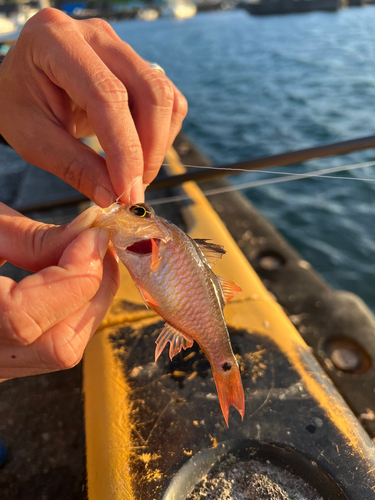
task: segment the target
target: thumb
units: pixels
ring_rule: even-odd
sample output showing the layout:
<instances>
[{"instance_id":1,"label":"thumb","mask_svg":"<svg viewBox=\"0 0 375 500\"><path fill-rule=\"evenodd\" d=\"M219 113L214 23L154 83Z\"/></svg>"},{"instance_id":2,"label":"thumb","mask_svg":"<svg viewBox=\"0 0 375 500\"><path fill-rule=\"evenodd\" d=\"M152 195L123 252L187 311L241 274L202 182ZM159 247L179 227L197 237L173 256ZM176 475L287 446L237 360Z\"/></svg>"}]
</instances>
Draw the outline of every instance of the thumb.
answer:
<instances>
[{"instance_id":1,"label":"thumb","mask_svg":"<svg viewBox=\"0 0 375 500\"><path fill-rule=\"evenodd\" d=\"M0 261L5 260L16 266L27 270L36 272L48 266L57 265L66 247L82 232L86 229L88 229L101 211L99 207L95 206L90 208L84 212L71 223L67 225L59 226L41 223L28 218L16 211L5 205L0 202Z\"/></svg>"}]
</instances>

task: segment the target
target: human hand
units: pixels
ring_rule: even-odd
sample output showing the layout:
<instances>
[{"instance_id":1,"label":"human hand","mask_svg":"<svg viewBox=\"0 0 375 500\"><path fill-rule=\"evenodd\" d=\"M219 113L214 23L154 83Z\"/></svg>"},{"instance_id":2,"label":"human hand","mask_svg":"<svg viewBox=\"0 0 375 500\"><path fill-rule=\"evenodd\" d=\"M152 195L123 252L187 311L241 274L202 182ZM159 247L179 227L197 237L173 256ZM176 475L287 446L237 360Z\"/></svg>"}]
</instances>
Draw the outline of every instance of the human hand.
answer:
<instances>
[{"instance_id":1,"label":"human hand","mask_svg":"<svg viewBox=\"0 0 375 500\"><path fill-rule=\"evenodd\" d=\"M187 111L187 101L166 76L150 67L129 45L119 39L108 23L99 19L76 21L56 9L42 9L27 22L0 67L0 133L24 159L60 177L101 206L110 205L120 194L122 203L130 205L144 200L144 184L149 184L157 174L167 150L177 134ZM95 133L106 154L105 160L77 139Z\"/></svg>"},{"instance_id":2,"label":"human hand","mask_svg":"<svg viewBox=\"0 0 375 500\"><path fill-rule=\"evenodd\" d=\"M105 229L89 228L96 214L94 208L89 209L67 226L51 226L28 219L0 202L0 266L7 260L17 266L37 272L17 283L7 277L0 277L0 380L54 371L72 367L80 361L85 347L106 313L119 285L119 269L112 251L107 252L109 235Z\"/></svg>"}]
</instances>

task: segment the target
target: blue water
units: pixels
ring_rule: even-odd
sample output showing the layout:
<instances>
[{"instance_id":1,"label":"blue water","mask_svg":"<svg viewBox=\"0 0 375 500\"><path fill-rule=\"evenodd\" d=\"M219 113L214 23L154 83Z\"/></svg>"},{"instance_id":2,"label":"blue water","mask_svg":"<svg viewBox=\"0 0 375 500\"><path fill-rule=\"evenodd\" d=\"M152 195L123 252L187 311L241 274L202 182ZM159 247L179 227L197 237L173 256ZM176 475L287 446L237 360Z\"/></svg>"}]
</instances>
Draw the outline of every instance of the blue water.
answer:
<instances>
[{"instance_id":1,"label":"blue water","mask_svg":"<svg viewBox=\"0 0 375 500\"><path fill-rule=\"evenodd\" d=\"M113 25L119 36L130 44L147 60L158 62L189 100L189 113L183 128L201 149L218 165L321 144L375 134L375 6L342 10L336 13L321 13L255 18L242 11L222 12L203 14L182 22L164 19L151 23L137 22L117 23ZM324 179L308 179L248 190L244 193L263 214L267 216L284 236L323 276L335 288L348 290L360 295L375 312L375 248L373 216L375 209L375 184L346 180ZM375 150L370 150L340 157L316 160L295 166L284 167L284 171L300 172L375 159ZM375 178L375 166L339 176ZM258 173L246 173L232 179L235 184L261 178Z\"/></svg>"}]
</instances>

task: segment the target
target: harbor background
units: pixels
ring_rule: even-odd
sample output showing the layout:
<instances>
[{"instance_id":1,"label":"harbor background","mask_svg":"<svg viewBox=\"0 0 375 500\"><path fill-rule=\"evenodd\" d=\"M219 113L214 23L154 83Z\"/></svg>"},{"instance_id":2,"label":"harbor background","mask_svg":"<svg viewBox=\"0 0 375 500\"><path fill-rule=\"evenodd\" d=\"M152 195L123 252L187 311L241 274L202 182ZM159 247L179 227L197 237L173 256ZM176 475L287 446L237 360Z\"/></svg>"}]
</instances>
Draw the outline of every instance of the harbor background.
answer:
<instances>
[{"instance_id":1,"label":"harbor background","mask_svg":"<svg viewBox=\"0 0 375 500\"><path fill-rule=\"evenodd\" d=\"M375 123L375 6L341 10L335 13L316 12L300 15L253 17L240 10L200 14L184 21L161 19L151 24L138 21L112 24L118 35L133 46L145 59L157 62L165 68L167 74L188 98L189 112L184 124L184 130L215 165L219 165L373 134ZM307 179L242 191L246 196L334 288L356 292L375 312L374 263L375 242L372 228L375 208L375 184L353 180ZM369 150L338 157L316 160L277 170L300 173L321 168L375 160L375 150ZM250 172L231 179L235 184L263 178L270 178L270 174ZM375 178L375 171L373 167L337 176Z\"/></svg>"},{"instance_id":2,"label":"harbor background","mask_svg":"<svg viewBox=\"0 0 375 500\"><path fill-rule=\"evenodd\" d=\"M189 113L183 129L216 166L291 150L374 134L375 121L375 6L342 9L334 13L317 12L300 15L253 17L242 10L201 13L187 20L159 19L150 24L138 20L114 22L113 27L119 36L135 48L146 60L158 62L189 100ZM375 311L373 214L375 206L375 185L370 182L333 179L306 179L243 191L245 195L265 215L301 254L335 288L348 290L358 294ZM1 200L9 203L19 194L21 174L28 168L24 162L6 154L3 147L0 169L3 179L0 195ZM369 150L340 157L321 159L276 170L300 173L321 168L375 160L375 151ZM231 179L234 184L270 177L270 174L250 172ZM374 167L337 175L375 179Z\"/></svg>"},{"instance_id":3,"label":"harbor background","mask_svg":"<svg viewBox=\"0 0 375 500\"><path fill-rule=\"evenodd\" d=\"M189 99L190 111L183 128L199 147L218 165L320 144L373 134L375 116L373 106L375 74L374 61L374 7L342 10L334 14L317 13L282 17L254 18L241 11L203 13L184 21L161 19L151 23L135 21L113 23L115 31L148 60L159 62ZM81 369L79 364L74 369L47 375L18 379L1 384L0 405L0 441L8 452L1 476L0 487L4 497L22 500L30 497L86 499L86 481ZM292 244L334 287L357 292L375 311L375 293L373 289L373 260L372 214L375 185L351 180L352 175L375 179L371 168L346 175L350 180L310 179L249 190L243 192L274 224ZM25 205L40 191L42 198L55 197L54 188L44 180L40 170L28 165L8 148L0 145L0 199L10 204L22 200ZM374 151L369 151L287 167L281 170L298 172L374 159ZM283 429L291 428L288 413L273 411L268 402L256 417L272 423L272 414L283 415L287 422ZM355 397L363 393L363 378L341 378ZM269 179L269 174L249 173L230 179L235 184L262 178ZM55 217L54 222L64 223L73 218L74 207L64 207L64 215ZM268 395L273 387L275 360L271 350L272 384L262 377ZM360 336L366 331L366 323L357 329L350 321L348 329ZM250 404L257 405L255 387ZM352 381L361 385L361 390L353 389ZM311 435L306 426L307 442L311 444ZM304 399L296 401L301 413ZM323 443L320 429L316 439ZM282 369L289 380L290 370ZM304 427L305 416L298 422ZM287 401L279 401L284 409ZM250 428L257 430L254 420ZM319 309L319 321L324 322ZM348 333L339 328L340 335Z\"/></svg>"}]
</instances>

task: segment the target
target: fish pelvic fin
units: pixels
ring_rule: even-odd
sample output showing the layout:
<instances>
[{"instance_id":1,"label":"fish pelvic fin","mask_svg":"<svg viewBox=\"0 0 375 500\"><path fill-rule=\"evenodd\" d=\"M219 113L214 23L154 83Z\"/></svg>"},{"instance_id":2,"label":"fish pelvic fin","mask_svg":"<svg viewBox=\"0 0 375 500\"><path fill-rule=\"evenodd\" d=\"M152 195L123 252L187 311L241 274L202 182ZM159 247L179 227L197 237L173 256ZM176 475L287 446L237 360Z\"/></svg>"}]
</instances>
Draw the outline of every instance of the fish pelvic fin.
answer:
<instances>
[{"instance_id":1,"label":"fish pelvic fin","mask_svg":"<svg viewBox=\"0 0 375 500\"><path fill-rule=\"evenodd\" d=\"M223 246L215 243L211 243L206 239L194 239L195 243L197 244L204 255L206 257L207 261L210 265L214 265L226 252Z\"/></svg>"},{"instance_id":2,"label":"fish pelvic fin","mask_svg":"<svg viewBox=\"0 0 375 500\"><path fill-rule=\"evenodd\" d=\"M135 283L140 294L147 308L151 307L152 309L156 310L160 305L151 295L144 287L142 287L140 283L135 282Z\"/></svg>"},{"instance_id":3,"label":"fish pelvic fin","mask_svg":"<svg viewBox=\"0 0 375 500\"><path fill-rule=\"evenodd\" d=\"M239 369L236 363L231 363L225 362L221 369L214 369L213 374L223 415L227 425L229 428L228 419L230 406L234 406L240 414L242 419L244 418L245 410L245 398L240 373Z\"/></svg>"},{"instance_id":4,"label":"fish pelvic fin","mask_svg":"<svg viewBox=\"0 0 375 500\"><path fill-rule=\"evenodd\" d=\"M218 279L220 283L223 293L225 302L227 302L233 298L236 294L242 291L242 289L232 281L225 278L224 278L217 276Z\"/></svg>"},{"instance_id":5,"label":"fish pelvic fin","mask_svg":"<svg viewBox=\"0 0 375 500\"><path fill-rule=\"evenodd\" d=\"M164 327L160 334L155 342L157 346L155 352L155 362L157 361L160 355L164 349L168 342L170 342L169 354L170 360L183 349L185 350L193 345L194 341L193 339L187 337L178 330L168 323L165 323Z\"/></svg>"}]
</instances>

